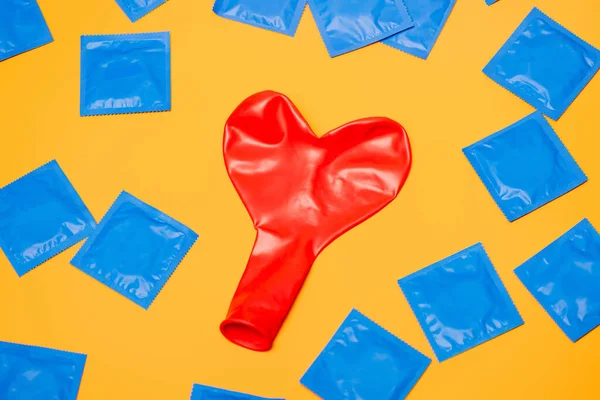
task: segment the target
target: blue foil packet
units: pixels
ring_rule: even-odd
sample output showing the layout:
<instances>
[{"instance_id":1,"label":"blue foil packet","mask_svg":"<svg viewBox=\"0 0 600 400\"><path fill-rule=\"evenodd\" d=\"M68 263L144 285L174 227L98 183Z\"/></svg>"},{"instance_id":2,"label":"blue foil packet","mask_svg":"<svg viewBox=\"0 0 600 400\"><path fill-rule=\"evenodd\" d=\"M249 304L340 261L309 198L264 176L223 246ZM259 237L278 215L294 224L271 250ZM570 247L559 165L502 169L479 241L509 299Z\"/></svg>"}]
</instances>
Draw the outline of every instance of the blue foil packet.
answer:
<instances>
[{"instance_id":1,"label":"blue foil packet","mask_svg":"<svg viewBox=\"0 0 600 400\"><path fill-rule=\"evenodd\" d=\"M231 20L248 24L257 27L285 34L285 35L294 36L306 5L306 0L271 0L267 1L261 0L216 0L213 7L213 12L220 16Z\"/></svg>"},{"instance_id":2,"label":"blue foil packet","mask_svg":"<svg viewBox=\"0 0 600 400\"><path fill-rule=\"evenodd\" d=\"M493 4L497 2L499 0L486 0L486 3L488 6Z\"/></svg>"},{"instance_id":3,"label":"blue foil packet","mask_svg":"<svg viewBox=\"0 0 600 400\"><path fill-rule=\"evenodd\" d=\"M18 275L22 276L34 268L87 237L96 226L94 219L56 161L53 160L10 184L0 189L0 246Z\"/></svg>"},{"instance_id":4,"label":"blue foil packet","mask_svg":"<svg viewBox=\"0 0 600 400\"><path fill-rule=\"evenodd\" d=\"M523 321L488 257L481 243L468 248L419 271L399 280L399 284L440 362L479 345L523 324Z\"/></svg>"},{"instance_id":5,"label":"blue foil packet","mask_svg":"<svg viewBox=\"0 0 600 400\"><path fill-rule=\"evenodd\" d=\"M169 32L137 34L85 36L81 36L81 99L80 112L81 116L167 111L171 109L170 39Z\"/></svg>"},{"instance_id":6,"label":"blue foil packet","mask_svg":"<svg viewBox=\"0 0 600 400\"><path fill-rule=\"evenodd\" d=\"M595 328L600 325L600 237L595 229L588 220L585 219L578 224L515 270L516 275L571 341L575 342Z\"/></svg>"},{"instance_id":7,"label":"blue foil packet","mask_svg":"<svg viewBox=\"0 0 600 400\"><path fill-rule=\"evenodd\" d=\"M53 38L51 34L36 0L2 0L0 3L0 62L16 55L33 49L52 42Z\"/></svg>"},{"instance_id":8,"label":"blue foil packet","mask_svg":"<svg viewBox=\"0 0 600 400\"><path fill-rule=\"evenodd\" d=\"M330 56L334 57L363 47L415 26L403 0L363 0L358 2L353 0L308 0L308 3Z\"/></svg>"},{"instance_id":9,"label":"blue foil packet","mask_svg":"<svg viewBox=\"0 0 600 400\"><path fill-rule=\"evenodd\" d=\"M190 400L285 400L283 399L270 399L242 393L198 384L194 384L192 394Z\"/></svg>"},{"instance_id":10,"label":"blue foil packet","mask_svg":"<svg viewBox=\"0 0 600 400\"><path fill-rule=\"evenodd\" d=\"M76 400L86 361L86 355L40 347L4 342L0 342L0 398L4 400Z\"/></svg>"},{"instance_id":11,"label":"blue foil packet","mask_svg":"<svg viewBox=\"0 0 600 400\"><path fill-rule=\"evenodd\" d=\"M572 190L587 181L588 179L540 112L536 112L510 126L464 149L464 153L489 192L508 220L513 221Z\"/></svg>"},{"instance_id":12,"label":"blue foil packet","mask_svg":"<svg viewBox=\"0 0 600 400\"><path fill-rule=\"evenodd\" d=\"M423 59L427 59L445 24L457 0L404 0L407 7L414 22L414 27L389 37L383 41L383 43L400 50Z\"/></svg>"},{"instance_id":13,"label":"blue foil packet","mask_svg":"<svg viewBox=\"0 0 600 400\"><path fill-rule=\"evenodd\" d=\"M566 110L596 73L600 65L600 51L582 40L548 17L535 7L484 69L483 72L496 82L556 121Z\"/></svg>"},{"instance_id":14,"label":"blue foil packet","mask_svg":"<svg viewBox=\"0 0 600 400\"><path fill-rule=\"evenodd\" d=\"M301 379L301 384L323 399L373 400L392 399L405 399L430 364L431 360L356 310L352 310L330 341Z\"/></svg>"},{"instance_id":15,"label":"blue foil packet","mask_svg":"<svg viewBox=\"0 0 600 400\"><path fill-rule=\"evenodd\" d=\"M70 263L147 310L151 304L196 240L199 236L187 227L154 208L144 203L126 192L122 192L106 214L98 226Z\"/></svg>"},{"instance_id":16,"label":"blue foil packet","mask_svg":"<svg viewBox=\"0 0 600 400\"><path fill-rule=\"evenodd\" d=\"M158 7L166 2L168 0L116 0L117 3L130 20L131 22L135 22Z\"/></svg>"}]
</instances>

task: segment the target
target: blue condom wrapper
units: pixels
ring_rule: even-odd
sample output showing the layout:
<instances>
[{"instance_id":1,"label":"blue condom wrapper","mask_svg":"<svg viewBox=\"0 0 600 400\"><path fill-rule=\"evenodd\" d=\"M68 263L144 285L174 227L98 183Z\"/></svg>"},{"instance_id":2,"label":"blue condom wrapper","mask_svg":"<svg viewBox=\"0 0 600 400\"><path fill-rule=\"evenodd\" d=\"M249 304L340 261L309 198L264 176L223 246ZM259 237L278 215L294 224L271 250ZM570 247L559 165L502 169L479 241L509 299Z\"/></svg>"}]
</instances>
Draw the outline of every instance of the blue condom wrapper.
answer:
<instances>
[{"instance_id":1,"label":"blue condom wrapper","mask_svg":"<svg viewBox=\"0 0 600 400\"><path fill-rule=\"evenodd\" d=\"M415 385L430 364L431 360L356 310L352 310L335 334L301 379L301 384L323 399L373 400L390 399L404 399Z\"/></svg>"},{"instance_id":2,"label":"blue condom wrapper","mask_svg":"<svg viewBox=\"0 0 600 400\"><path fill-rule=\"evenodd\" d=\"M261 397L256 396L238 392L197 384L194 384L190 400L285 400L283 399L273 399Z\"/></svg>"},{"instance_id":3,"label":"blue condom wrapper","mask_svg":"<svg viewBox=\"0 0 600 400\"><path fill-rule=\"evenodd\" d=\"M481 243L479 243L399 280L399 284L434 351L440 362L479 345L523 324L523 321L488 257Z\"/></svg>"},{"instance_id":4,"label":"blue condom wrapper","mask_svg":"<svg viewBox=\"0 0 600 400\"><path fill-rule=\"evenodd\" d=\"M513 221L561 196L587 181L587 178L549 124L540 112L536 112L510 126L464 149L464 153L489 192L508 220Z\"/></svg>"},{"instance_id":5,"label":"blue condom wrapper","mask_svg":"<svg viewBox=\"0 0 600 400\"><path fill-rule=\"evenodd\" d=\"M575 342L595 328L600 324L600 237L589 220L585 219L578 224L515 270L516 275L530 292L567 336L571 340Z\"/></svg>"},{"instance_id":6,"label":"blue condom wrapper","mask_svg":"<svg viewBox=\"0 0 600 400\"><path fill-rule=\"evenodd\" d=\"M363 0L358 2L353 0L308 0L308 3L330 56L334 57L363 47L415 26L403 0Z\"/></svg>"},{"instance_id":7,"label":"blue condom wrapper","mask_svg":"<svg viewBox=\"0 0 600 400\"><path fill-rule=\"evenodd\" d=\"M404 0L405 3L414 22L414 27L389 37L383 41L383 43L412 55L425 59L428 57L444 26L457 0Z\"/></svg>"},{"instance_id":8,"label":"blue condom wrapper","mask_svg":"<svg viewBox=\"0 0 600 400\"><path fill-rule=\"evenodd\" d=\"M166 2L168 0L116 0L117 3L130 20L131 22L135 22L139 19L152 11L158 7Z\"/></svg>"},{"instance_id":9,"label":"blue condom wrapper","mask_svg":"<svg viewBox=\"0 0 600 400\"><path fill-rule=\"evenodd\" d=\"M36 0L2 0L0 3L0 62L16 55L33 49L52 42L53 38L50 32Z\"/></svg>"},{"instance_id":10,"label":"blue condom wrapper","mask_svg":"<svg viewBox=\"0 0 600 400\"><path fill-rule=\"evenodd\" d=\"M198 237L192 230L126 192L122 192L94 231L70 263L147 310Z\"/></svg>"},{"instance_id":11,"label":"blue condom wrapper","mask_svg":"<svg viewBox=\"0 0 600 400\"><path fill-rule=\"evenodd\" d=\"M169 32L136 34L85 36L81 37L81 96L80 112L81 116L167 111L171 109L170 39Z\"/></svg>"},{"instance_id":12,"label":"blue condom wrapper","mask_svg":"<svg viewBox=\"0 0 600 400\"><path fill-rule=\"evenodd\" d=\"M86 355L40 347L4 342L0 342L0 398L4 400L76 400L86 360Z\"/></svg>"},{"instance_id":13,"label":"blue condom wrapper","mask_svg":"<svg viewBox=\"0 0 600 400\"><path fill-rule=\"evenodd\" d=\"M596 73L600 64L600 52L548 17L535 7L484 69L483 72L493 80L551 118L557 120L566 110Z\"/></svg>"},{"instance_id":14,"label":"blue condom wrapper","mask_svg":"<svg viewBox=\"0 0 600 400\"><path fill-rule=\"evenodd\" d=\"M306 5L306 0L271 0L267 1L261 0L216 0L213 7L213 12L222 17L239 22L245 23L257 27L285 34L285 35L294 36Z\"/></svg>"},{"instance_id":15,"label":"blue condom wrapper","mask_svg":"<svg viewBox=\"0 0 600 400\"><path fill-rule=\"evenodd\" d=\"M87 208L56 161L54 160L0 189L0 246L18 275L22 276L34 268L82 240L92 232L97 224Z\"/></svg>"}]
</instances>

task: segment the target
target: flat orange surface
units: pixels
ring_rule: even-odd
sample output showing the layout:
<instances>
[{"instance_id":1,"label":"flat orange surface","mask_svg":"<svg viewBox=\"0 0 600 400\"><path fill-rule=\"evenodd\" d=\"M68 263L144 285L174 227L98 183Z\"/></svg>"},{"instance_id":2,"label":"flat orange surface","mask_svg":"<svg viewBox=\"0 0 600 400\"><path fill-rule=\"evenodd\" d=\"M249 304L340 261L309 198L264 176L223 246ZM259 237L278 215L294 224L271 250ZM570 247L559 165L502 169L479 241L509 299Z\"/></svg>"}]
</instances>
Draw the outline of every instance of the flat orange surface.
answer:
<instances>
[{"instance_id":1,"label":"flat orange surface","mask_svg":"<svg viewBox=\"0 0 600 400\"><path fill-rule=\"evenodd\" d=\"M430 357L434 355L395 280L481 240L526 322L523 326L441 364L434 361L408 399L596 399L600 397L600 328L573 345L514 276L513 269L586 216L600 229L599 103L600 77L593 80L558 122L550 122L589 178L585 185L514 223L506 221L463 155L460 149L530 114L532 108L487 78L481 70L534 5L596 47L600 47L600 2L589 0L502 0L488 8L483 0L459 0L427 62L379 44L333 59L329 58L308 8L294 39L220 18L211 13L212 1L172 0L133 25L113 0L38 0L55 39L53 43L0 63L0 187L52 159L56 158L95 217L99 221L121 190L126 190L191 227L201 236L150 308L145 310L68 264L80 245L68 250L19 279L4 256L0 256L0 340L39 345L89 354L78 400L187 400L194 382L262 395L297 400L317 399L297 382L353 306ZM255 353L228 343L217 330L246 263L254 238L253 226L225 171L221 152L222 128L227 117L244 97L266 88L286 93L320 134L356 118L381 115L398 120L408 131L414 151L413 170L398 198L382 212L338 239L318 258L302 292L270 353ZM173 107L171 112L79 118L79 43L81 34L131 33L171 30Z\"/></svg>"}]
</instances>

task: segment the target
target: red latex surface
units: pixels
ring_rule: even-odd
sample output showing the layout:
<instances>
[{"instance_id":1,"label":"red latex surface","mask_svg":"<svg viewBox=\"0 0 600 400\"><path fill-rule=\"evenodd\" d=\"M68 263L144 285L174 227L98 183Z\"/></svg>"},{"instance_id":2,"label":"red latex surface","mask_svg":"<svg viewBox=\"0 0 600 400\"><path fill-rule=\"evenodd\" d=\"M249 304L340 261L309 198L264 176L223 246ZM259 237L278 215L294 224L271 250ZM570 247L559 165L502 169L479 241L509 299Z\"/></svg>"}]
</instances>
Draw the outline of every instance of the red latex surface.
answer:
<instances>
[{"instance_id":1,"label":"red latex surface","mask_svg":"<svg viewBox=\"0 0 600 400\"><path fill-rule=\"evenodd\" d=\"M249 97L232 113L225 126L223 151L228 174L250 215L257 231L257 237L245 271L233 298L226 318L221 325L221 331L226 338L239 345L257 351L269 350L300 289L317 255L337 237L376 213L394 199L407 178L411 164L411 152L407 135L401 124L386 118L367 118L348 123L318 138L289 99L280 93L262 92Z\"/></svg>"}]
</instances>

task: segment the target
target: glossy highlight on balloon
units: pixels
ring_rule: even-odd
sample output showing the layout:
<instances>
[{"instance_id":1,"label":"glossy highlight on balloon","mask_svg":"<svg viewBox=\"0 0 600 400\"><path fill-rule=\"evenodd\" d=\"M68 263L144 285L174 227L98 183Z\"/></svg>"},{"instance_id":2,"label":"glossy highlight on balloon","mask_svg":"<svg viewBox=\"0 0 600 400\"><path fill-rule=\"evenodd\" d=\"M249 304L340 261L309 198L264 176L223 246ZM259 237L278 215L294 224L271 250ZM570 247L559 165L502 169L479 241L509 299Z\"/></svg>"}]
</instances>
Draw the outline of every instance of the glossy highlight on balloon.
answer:
<instances>
[{"instance_id":1,"label":"glossy highlight on balloon","mask_svg":"<svg viewBox=\"0 0 600 400\"><path fill-rule=\"evenodd\" d=\"M221 325L221 331L226 338L239 345L257 351L269 350L298 293L317 255L338 236L375 214L395 198L405 182L411 166L411 151L408 137L402 125L388 118L367 118L348 123L320 137L316 136L295 106L286 96L275 92L265 91L254 95L242 102L229 118L225 126L223 148L226 169L233 184L248 211L257 231L256 241L245 271L234 295L226 318Z\"/></svg>"}]
</instances>

